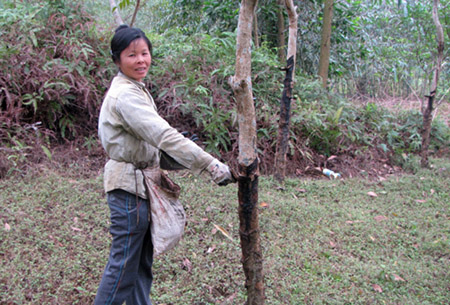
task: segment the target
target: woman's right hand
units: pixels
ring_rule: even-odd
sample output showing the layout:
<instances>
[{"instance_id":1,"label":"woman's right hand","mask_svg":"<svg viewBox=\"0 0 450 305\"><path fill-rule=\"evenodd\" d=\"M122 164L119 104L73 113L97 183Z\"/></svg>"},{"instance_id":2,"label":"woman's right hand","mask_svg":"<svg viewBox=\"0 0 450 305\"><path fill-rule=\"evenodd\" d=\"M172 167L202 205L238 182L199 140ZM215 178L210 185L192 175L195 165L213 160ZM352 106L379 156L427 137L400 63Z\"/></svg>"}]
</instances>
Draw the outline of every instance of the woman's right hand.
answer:
<instances>
[{"instance_id":1,"label":"woman's right hand","mask_svg":"<svg viewBox=\"0 0 450 305\"><path fill-rule=\"evenodd\" d=\"M231 172L229 167L225 164L216 159L214 159L207 167L208 172L210 173L213 181L220 186L224 186L230 183L232 183L236 182Z\"/></svg>"}]
</instances>

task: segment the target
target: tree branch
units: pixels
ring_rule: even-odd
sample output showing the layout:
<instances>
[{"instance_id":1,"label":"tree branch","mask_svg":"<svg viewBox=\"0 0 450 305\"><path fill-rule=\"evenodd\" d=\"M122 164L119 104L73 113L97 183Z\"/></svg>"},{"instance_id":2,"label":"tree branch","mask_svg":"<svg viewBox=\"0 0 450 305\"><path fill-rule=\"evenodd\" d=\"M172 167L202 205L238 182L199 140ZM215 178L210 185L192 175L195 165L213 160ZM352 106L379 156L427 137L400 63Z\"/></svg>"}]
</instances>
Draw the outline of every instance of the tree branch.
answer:
<instances>
[{"instance_id":1,"label":"tree branch","mask_svg":"<svg viewBox=\"0 0 450 305\"><path fill-rule=\"evenodd\" d=\"M131 28L134 24L136 18L137 12L139 8L140 4L140 0L137 0L137 1L134 12L132 18L130 25Z\"/></svg>"}]
</instances>

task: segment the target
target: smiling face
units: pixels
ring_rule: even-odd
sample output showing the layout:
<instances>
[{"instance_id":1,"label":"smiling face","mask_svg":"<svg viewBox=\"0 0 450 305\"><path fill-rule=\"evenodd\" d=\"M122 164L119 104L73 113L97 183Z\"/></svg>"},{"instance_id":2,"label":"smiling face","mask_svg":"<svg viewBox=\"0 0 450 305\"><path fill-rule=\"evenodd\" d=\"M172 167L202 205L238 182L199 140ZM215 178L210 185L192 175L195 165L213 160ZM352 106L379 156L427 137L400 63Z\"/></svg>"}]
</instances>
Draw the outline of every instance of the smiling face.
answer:
<instances>
[{"instance_id":1,"label":"smiling face","mask_svg":"<svg viewBox=\"0 0 450 305\"><path fill-rule=\"evenodd\" d=\"M144 39L140 38L131 42L129 46L120 53L120 60L117 64L120 69L122 73L131 78L140 82L141 82L146 75L149 69L151 62L151 54L148 46Z\"/></svg>"}]
</instances>

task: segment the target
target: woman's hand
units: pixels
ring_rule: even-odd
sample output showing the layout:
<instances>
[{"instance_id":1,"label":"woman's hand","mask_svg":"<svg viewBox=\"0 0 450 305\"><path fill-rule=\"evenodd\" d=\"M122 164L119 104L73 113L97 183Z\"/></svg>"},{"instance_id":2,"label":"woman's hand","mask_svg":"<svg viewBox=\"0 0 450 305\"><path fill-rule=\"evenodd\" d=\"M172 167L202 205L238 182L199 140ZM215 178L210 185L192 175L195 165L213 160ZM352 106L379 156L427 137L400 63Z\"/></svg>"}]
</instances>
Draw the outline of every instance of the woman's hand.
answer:
<instances>
[{"instance_id":1,"label":"woman's hand","mask_svg":"<svg viewBox=\"0 0 450 305\"><path fill-rule=\"evenodd\" d=\"M220 186L224 186L230 183L232 183L236 182L236 181L227 165L221 162L216 159L215 159L208 165L207 169L210 174L211 174L212 178L213 181Z\"/></svg>"}]
</instances>

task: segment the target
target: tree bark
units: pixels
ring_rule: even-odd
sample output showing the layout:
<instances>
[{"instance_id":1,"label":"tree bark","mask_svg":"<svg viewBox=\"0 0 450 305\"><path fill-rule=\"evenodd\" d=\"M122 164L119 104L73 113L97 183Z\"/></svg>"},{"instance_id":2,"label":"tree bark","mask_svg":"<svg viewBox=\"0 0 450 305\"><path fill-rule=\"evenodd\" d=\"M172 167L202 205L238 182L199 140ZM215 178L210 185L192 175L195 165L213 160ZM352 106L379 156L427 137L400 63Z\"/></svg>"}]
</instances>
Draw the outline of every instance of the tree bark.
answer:
<instances>
[{"instance_id":1,"label":"tree bark","mask_svg":"<svg viewBox=\"0 0 450 305\"><path fill-rule=\"evenodd\" d=\"M258 215L258 178L259 174L258 165L255 110L253 99L251 77L251 47L253 18L257 0L242 0L240 8L237 34L235 75L230 78L229 82L237 102L239 130L239 151L238 162L239 206L238 210L240 223L240 237L242 252L242 262L246 280L245 284L247 291L247 305L263 305L265 300L264 291L263 260L260 244L260 233Z\"/></svg>"},{"instance_id":2,"label":"tree bark","mask_svg":"<svg viewBox=\"0 0 450 305\"><path fill-rule=\"evenodd\" d=\"M124 24L124 23L120 15L118 6L116 5L115 0L109 0L111 11L113 15L114 19L115 22L117 26Z\"/></svg>"},{"instance_id":3,"label":"tree bark","mask_svg":"<svg viewBox=\"0 0 450 305\"><path fill-rule=\"evenodd\" d=\"M284 87L280 104L280 114L275 161L275 172L274 177L280 182L284 181L286 170L286 158L289 141L290 109L292 98L292 91L294 82L296 58L296 49L298 16L292 0L286 0L286 7L288 12L289 20L288 60L287 58L286 74L284 82Z\"/></svg>"},{"instance_id":4,"label":"tree bark","mask_svg":"<svg viewBox=\"0 0 450 305\"><path fill-rule=\"evenodd\" d=\"M278 49L278 56L280 63L284 63L286 57L285 54L285 23L283 11L284 11L285 5L284 0L278 0L277 19L277 27L278 33L277 37Z\"/></svg>"},{"instance_id":5,"label":"tree bark","mask_svg":"<svg viewBox=\"0 0 450 305\"><path fill-rule=\"evenodd\" d=\"M259 48L260 46L258 30L257 12L257 4L258 0L257 0L255 5L255 9L253 13L254 14L253 18L253 22L254 38L254 42L255 48Z\"/></svg>"},{"instance_id":6,"label":"tree bark","mask_svg":"<svg viewBox=\"0 0 450 305\"><path fill-rule=\"evenodd\" d=\"M330 45L331 29L333 13L333 0L326 0L325 2L323 22L321 45L318 74L322 81L323 88L327 88L328 76L329 65L330 49Z\"/></svg>"},{"instance_id":7,"label":"tree bark","mask_svg":"<svg viewBox=\"0 0 450 305\"><path fill-rule=\"evenodd\" d=\"M429 95L427 96L428 100L426 104L425 109L422 109L423 117L422 143L421 152L421 167L429 167L428 151L430 140L432 117L433 110L434 105L433 105L436 95L439 78L443 60L444 42L444 35L442 26L439 19L438 12L439 0L433 0L433 9L432 13L433 21L436 27L437 33L437 40L438 44L437 51L436 65L433 76Z\"/></svg>"}]
</instances>

